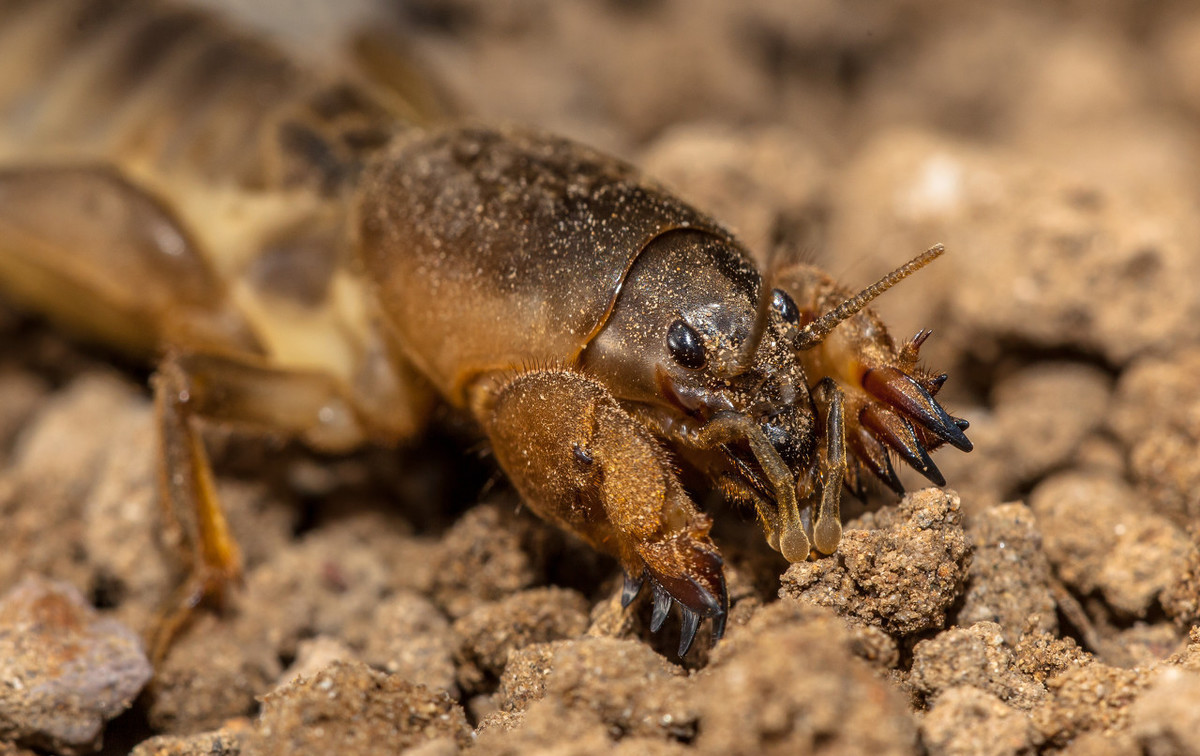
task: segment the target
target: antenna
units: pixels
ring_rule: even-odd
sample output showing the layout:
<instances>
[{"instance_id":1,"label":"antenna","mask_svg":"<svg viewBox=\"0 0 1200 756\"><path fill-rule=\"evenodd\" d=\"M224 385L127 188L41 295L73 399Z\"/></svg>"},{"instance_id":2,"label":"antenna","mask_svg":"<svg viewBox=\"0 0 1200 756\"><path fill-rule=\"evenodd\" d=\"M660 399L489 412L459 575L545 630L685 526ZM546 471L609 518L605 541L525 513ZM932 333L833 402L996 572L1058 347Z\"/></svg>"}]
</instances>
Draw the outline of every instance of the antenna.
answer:
<instances>
[{"instance_id":1,"label":"antenna","mask_svg":"<svg viewBox=\"0 0 1200 756\"><path fill-rule=\"evenodd\" d=\"M934 260L946 251L943 244L938 243L851 298L846 300L832 310L800 329L793 340L793 348L799 351L806 350L816 346L839 324L857 313L874 299L902 280Z\"/></svg>"}]
</instances>

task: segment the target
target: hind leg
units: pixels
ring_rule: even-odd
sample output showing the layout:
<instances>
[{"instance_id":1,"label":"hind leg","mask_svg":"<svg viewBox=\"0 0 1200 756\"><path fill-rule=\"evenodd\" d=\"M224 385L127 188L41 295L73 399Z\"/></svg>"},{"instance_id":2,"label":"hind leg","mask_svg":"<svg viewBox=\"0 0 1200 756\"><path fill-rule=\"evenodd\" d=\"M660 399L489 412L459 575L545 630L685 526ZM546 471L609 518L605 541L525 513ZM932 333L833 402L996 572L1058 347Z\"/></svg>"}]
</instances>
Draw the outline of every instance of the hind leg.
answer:
<instances>
[{"instance_id":1,"label":"hind leg","mask_svg":"<svg viewBox=\"0 0 1200 756\"><path fill-rule=\"evenodd\" d=\"M159 436L159 474L160 496L169 529L182 554L187 576L163 608L152 645L155 660L162 657L174 636L203 600L222 601L229 588L241 579L241 556L216 493L211 467L200 432L206 423L216 423L303 439L312 447L327 451L346 451L363 443L370 431L357 414L340 382L324 374L274 369L247 358L169 353L159 366L153 380L156 420Z\"/></svg>"},{"instance_id":2,"label":"hind leg","mask_svg":"<svg viewBox=\"0 0 1200 756\"><path fill-rule=\"evenodd\" d=\"M392 364L382 350L352 385L324 373L280 369L265 360L250 330L228 303L225 288L187 232L165 205L107 167L14 169L0 171L0 291L19 305L42 314L76 334L150 360L166 351L153 382L159 440L160 497L188 575L165 607L153 648L158 659L174 634L201 600L221 597L241 575L241 558L218 500L200 429L206 423L228 424L300 439L319 450L344 451L367 439L397 440L420 426L424 395L397 370L378 367Z\"/></svg>"}]
</instances>

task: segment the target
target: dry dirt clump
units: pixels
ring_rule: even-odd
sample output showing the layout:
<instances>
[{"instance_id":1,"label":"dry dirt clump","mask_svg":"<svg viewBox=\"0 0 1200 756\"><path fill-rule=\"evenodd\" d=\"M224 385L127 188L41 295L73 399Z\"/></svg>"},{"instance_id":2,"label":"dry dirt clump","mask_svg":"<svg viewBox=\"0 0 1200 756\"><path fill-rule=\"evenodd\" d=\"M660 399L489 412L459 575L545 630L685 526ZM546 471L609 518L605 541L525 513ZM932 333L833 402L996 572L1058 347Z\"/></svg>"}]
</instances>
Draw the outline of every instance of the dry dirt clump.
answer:
<instances>
[{"instance_id":1,"label":"dry dirt clump","mask_svg":"<svg viewBox=\"0 0 1200 756\"><path fill-rule=\"evenodd\" d=\"M533 644L582 636L589 626L587 601L578 593L557 588L540 588L517 593L500 602L480 606L454 623L454 633L460 640L458 660L463 687L477 689L487 676L497 680L507 666L512 652Z\"/></svg>"},{"instance_id":2,"label":"dry dirt clump","mask_svg":"<svg viewBox=\"0 0 1200 756\"><path fill-rule=\"evenodd\" d=\"M731 631L729 641L718 646L707 669L696 676L691 700L698 711L697 750L709 754L748 753L780 754L811 753L823 749L836 753L913 754L918 735L902 696L865 663L854 657L854 641L844 624L831 613L787 598L757 613L746 625Z\"/></svg>"},{"instance_id":3,"label":"dry dirt clump","mask_svg":"<svg viewBox=\"0 0 1200 756\"><path fill-rule=\"evenodd\" d=\"M30 576L0 599L0 740L29 744L67 753L87 753L99 744L105 723L128 708L150 677L153 671L137 636L112 618L100 617L73 586Z\"/></svg>"},{"instance_id":4,"label":"dry dirt clump","mask_svg":"<svg viewBox=\"0 0 1200 756\"><path fill-rule=\"evenodd\" d=\"M986 691L967 685L947 688L937 699L920 723L923 741L931 754L977 754L981 756L1012 756L1035 753L1036 735L1028 718Z\"/></svg>"},{"instance_id":5,"label":"dry dirt clump","mask_svg":"<svg viewBox=\"0 0 1200 756\"><path fill-rule=\"evenodd\" d=\"M362 754L393 754L418 745L443 744L454 750L470 741L470 730L462 710L445 694L369 668L360 662L333 662L314 675L295 678L263 696L261 712L252 725L241 724L226 728L221 734L186 738L161 737L142 743L134 753L144 756L175 754L223 753L262 756L269 754L326 754L340 752Z\"/></svg>"},{"instance_id":6,"label":"dry dirt clump","mask_svg":"<svg viewBox=\"0 0 1200 756\"><path fill-rule=\"evenodd\" d=\"M842 179L846 201L858 214L874 203L873 222L835 229L833 242L842 241L844 253L921 248L932 231L951 249L965 250L927 278L924 286L942 285L930 297L909 302L927 321L939 309L952 313L946 335L960 351L995 361L999 351L1016 344L1044 351L1067 350L1095 355L1110 365L1122 365L1139 356L1194 341L1200 334L1196 308L1200 306L1200 261L1189 244L1196 223L1187 203L1169 194L1134 191L1125 186L1094 183L1049 168L1043 163L1026 162L1012 152L956 143L926 132L886 132L865 148ZM962 280L989 280L997 287L984 297L975 285L961 285Z\"/></svg>"},{"instance_id":7,"label":"dry dirt clump","mask_svg":"<svg viewBox=\"0 0 1200 756\"><path fill-rule=\"evenodd\" d=\"M360 663L336 662L315 675L288 684L263 697L261 712L243 750L246 755L279 753L298 754L327 754L339 750L361 754L391 754L416 745L441 740L460 746L470 741L470 731L462 709L444 693L436 693L418 684L372 670Z\"/></svg>"},{"instance_id":8,"label":"dry dirt clump","mask_svg":"<svg viewBox=\"0 0 1200 756\"><path fill-rule=\"evenodd\" d=\"M1200 380L1200 348L1191 347L1166 357L1154 357L1139 361L1123 374L1116 393L1117 406L1110 419L1112 428L1129 448L1130 472L1140 492L1148 498L1154 510L1182 525L1200 522Z\"/></svg>"},{"instance_id":9,"label":"dry dirt clump","mask_svg":"<svg viewBox=\"0 0 1200 756\"><path fill-rule=\"evenodd\" d=\"M1045 551L1063 581L1084 594L1099 592L1114 610L1132 616L1143 616L1157 603L1159 595L1178 580L1182 572L1188 543L1186 534L1168 519L1153 512L1128 484L1115 476L1073 472L1062 474L1046 480L1035 489L1031 497L1031 508L1046 528Z\"/></svg>"},{"instance_id":10,"label":"dry dirt clump","mask_svg":"<svg viewBox=\"0 0 1200 756\"><path fill-rule=\"evenodd\" d=\"M483 722L481 730L512 730L522 718L532 717L549 724L561 711L572 711L590 718L617 733L664 738L690 738L695 733L695 716L685 700L686 674L639 642L604 638L588 638L576 642L562 641L530 646L511 656L496 693L499 712Z\"/></svg>"},{"instance_id":11,"label":"dry dirt clump","mask_svg":"<svg viewBox=\"0 0 1200 756\"><path fill-rule=\"evenodd\" d=\"M337 54L336 65L362 65L364 19L390 50L413 54L404 76L424 69L474 121L530 124L593 144L638 164L738 233L766 273L797 259L814 261L850 288L863 287L935 242L948 253L873 303L897 340L931 327L920 361L949 378L937 399L969 422L974 451L936 450L945 490L902 468L903 497L874 492L862 506L844 495L845 535L838 553L791 566L769 549L749 513L730 511L697 485L697 501L713 516L732 600L726 637L710 647L706 622L687 658L677 658L678 613L653 635L647 596L623 609L619 567L541 523L520 504L460 416L439 409L430 433L400 447L329 457L225 428L206 429L220 496L243 554L244 579L182 627L149 680L143 644L183 577L180 533L164 523L157 496L156 431L145 366L73 339L0 299L0 756L67 751L182 756L276 753L533 754L973 754L1070 756L1200 754L1200 102L1200 8L1180 0L965 3L943 0L858 4L782 0L559 3L548 0L355 0L326 4L307 22L295 3L205 0L273 25L296 55Z\"/></svg>"},{"instance_id":12,"label":"dry dirt clump","mask_svg":"<svg viewBox=\"0 0 1200 756\"><path fill-rule=\"evenodd\" d=\"M944 626L948 610L962 592L970 559L970 545L961 525L960 501L956 495L929 488L904 499L899 506L862 518L867 529L848 528L837 553L829 559L793 564L782 577L781 597L802 599L834 608L838 613L881 628L892 635L907 636Z\"/></svg>"},{"instance_id":13,"label":"dry dirt clump","mask_svg":"<svg viewBox=\"0 0 1200 756\"><path fill-rule=\"evenodd\" d=\"M1160 673L1130 709L1131 735L1145 752L1152 754L1178 754L1185 756L1200 754L1200 745L1195 734L1200 731L1200 710L1194 704L1200 697L1200 672L1174 669L1167 669Z\"/></svg>"},{"instance_id":14,"label":"dry dirt clump","mask_svg":"<svg viewBox=\"0 0 1200 756\"><path fill-rule=\"evenodd\" d=\"M497 694L501 711L484 722L477 746L485 752L519 753L518 744L531 745L530 731L552 733L558 722L588 722L588 730L607 733L594 750L617 747L632 737L642 746L663 752L697 752L707 754L748 753L804 753L820 744L845 752L911 753L916 741L916 730L905 708L903 697L854 655L852 633L832 612L786 599L757 613L748 623L730 629L729 639L715 650L706 669L690 678L639 642L595 639L530 646L510 658Z\"/></svg>"},{"instance_id":15,"label":"dry dirt clump","mask_svg":"<svg viewBox=\"0 0 1200 756\"><path fill-rule=\"evenodd\" d=\"M460 689L457 682L458 668L455 662L456 642L449 621L433 602L414 592L402 592L390 597L379 605L374 615L374 627L361 646L361 658L373 667L458 697Z\"/></svg>"},{"instance_id":16,"label":"dry dirt clump","mask_svg":"<svg viewBox=\"0 0 1200 756\"><path fill-rule=\"evenodd\" d=\"M1177 624L1185 628L1200 626L1200 527L1193 527L1190 532L1191 543L1183 570L1176 578L1175 582L1164 591L1161 598L1165 611L1176 620Z\"/></svg>"},{"instance_id":17,"label":"dry dirt clump","mask_svg":"<svg viewBox=\"0 0 1200 756\"><path fill-rule=\"evenodd\" d=\"M993 623L982 622L966 628L952 628L934 638L918 643L913 650L913 661L907 683L917 692L929 698L939 695L947 689L968 686L987 692L1003 703L1022 710L1031 710L1045 697L1045 686L1015 667L1012 650L1006 646L1000 627Z\"/></svg>"},{"instance_id":18,"label":"dry dirt clump","mask_svg":"<svg viewBox=\"0 0 1200 756\"><path fill-rule=\"evenodd\" d=\"M1007 643L1015 644L1022 635L1032 632L1054 633L1058 631L1057 606L1051 587L1051 568L1043 547L1042 536L1033 513L1025 504L1009 503L982 510L973 520L971 532L974 540L973 556L968 575L968 584L957 619L961 627L984 621L998 623Z\"/></svg>"}]
</instances>

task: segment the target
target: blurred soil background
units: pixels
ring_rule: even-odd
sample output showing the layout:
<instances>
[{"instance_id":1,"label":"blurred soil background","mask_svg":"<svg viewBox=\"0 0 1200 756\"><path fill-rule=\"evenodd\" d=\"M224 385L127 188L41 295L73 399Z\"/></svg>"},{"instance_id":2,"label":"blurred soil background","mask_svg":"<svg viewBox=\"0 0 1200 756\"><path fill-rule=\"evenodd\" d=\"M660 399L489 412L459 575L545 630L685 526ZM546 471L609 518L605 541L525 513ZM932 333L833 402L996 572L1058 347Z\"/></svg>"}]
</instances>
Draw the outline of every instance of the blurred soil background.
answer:
<instances>
[{"instance_id":1,"label":"blurred soil background","mask_svg":"<svg viewBox=\"0 0 1200 756\"><path fill-rule=\"evenodd\" d=\"M318 66L352 65L345 41L365 27L387 36L448 93L453 109L480 121L534 124L624 156L730 226L765 261L806 255L851 287L861 287L938 241L949 253L877 303L897 339L932 327L924 361L951 376L940 399L970 423L974 452L935 454L950 488L924 490L914 474L903 502L888 494L854 510L838 555L791 567L767 547L750 517L706 498L728 566L733 607L726 638L710 651L704 629L686 660L674 656L678 619L652 637L645 597L623 612L617 566L535 520L496 473L474 437L451 417L412 447L324 459L292 445L211 431L221 493L246 556L246 580L223 612L202 611L180 635L152 681L137 642L179 576L157 509L149 370L65 340L32 317L0 309L0 754L58 751L154 754L361 753L610 754L1200 754L1200 36L1200 7L1184 0L1020 2L757 0L419 0L214 4Z\"/></svg>"}]
</instances>

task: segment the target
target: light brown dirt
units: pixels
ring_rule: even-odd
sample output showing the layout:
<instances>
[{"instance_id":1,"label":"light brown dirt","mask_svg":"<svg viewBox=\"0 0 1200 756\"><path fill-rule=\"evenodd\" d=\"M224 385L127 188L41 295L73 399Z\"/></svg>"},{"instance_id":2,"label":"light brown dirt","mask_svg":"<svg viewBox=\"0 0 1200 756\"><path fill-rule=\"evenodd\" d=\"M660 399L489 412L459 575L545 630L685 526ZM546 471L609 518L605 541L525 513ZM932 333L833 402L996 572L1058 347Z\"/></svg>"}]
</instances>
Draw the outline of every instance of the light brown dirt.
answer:
<instances>
[{"instance_id":1,"label":"light brown dirt","mask_svg":"<svg viewBox=\"0 0 1200 756\"><path fill-rule=\"evenodd\" d=\"M1183 0L984 4L929 0L868 4L776 0L559 3L548 0L361 0L377 29L400 28L402 47L443 82L456 103L478 120L532 123L628 157L731 225L763 260L812 258L849 286L861 286L938 241L949 253L877 302L898 338L933 327L922 358L951 377L940 397L970 424L975 451L934 455L955 493L928 490L909 472L905 500L883 495L850 513L840 554L789 569L745 516L706 499L727 564L733 605L726 639L676 659L677 618L652 636L646 599L622 611L617 566L537 522L476 451L453 424L408 447L328 459L282 443L211 432L219 490L246 558L246 579L222 611L204 610L184 629L127 715L106 707L97 721L110 753L197 755L302 752L561 754L895 753L900 754L1194 754L1200 725L1200 170L1200 10ZM0 305L0 596L31 575L67 582L125 633L145 634L180 573L156 504L152 419L144 372ZM0 726L0 754L69 747L39 731ZM337 26L323 20L306 33L334 35L300 52L337 49Z\"/></svg>"}]
</instances>

